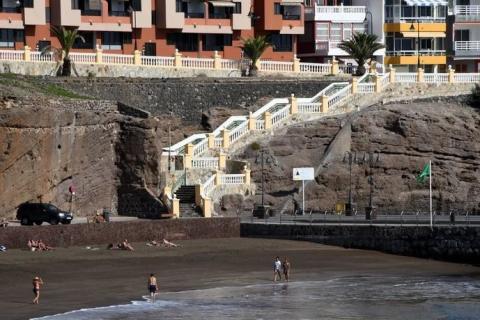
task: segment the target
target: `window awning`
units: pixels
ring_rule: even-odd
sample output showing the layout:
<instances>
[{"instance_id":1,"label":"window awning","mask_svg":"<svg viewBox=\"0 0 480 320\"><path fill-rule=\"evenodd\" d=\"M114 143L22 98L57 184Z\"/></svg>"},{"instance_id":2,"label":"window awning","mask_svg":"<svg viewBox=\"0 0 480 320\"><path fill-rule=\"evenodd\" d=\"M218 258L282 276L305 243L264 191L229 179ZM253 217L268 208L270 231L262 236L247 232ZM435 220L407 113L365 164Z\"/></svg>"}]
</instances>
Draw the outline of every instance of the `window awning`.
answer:
<instances>
[{"instance_id":1,"label":"window awning","mask_svg":"<svg viewBox=\"0 0 480 320\"><path fill-rule=\"evenodd\" d=\"M285 6L298 6L302 4L303 2L303 0L284 0L280 2L280 5Z\"/></svg>"},{"instance_id":2,"label":"window awning","mask_svg":"<svg viewBox=\"0 0 480 320\"><path fill-rule=\"evenodd\" d=\"M446 37L446 33L444 32L421 32L419 33L415 31L410 31L412 32L401 32L402 36L405 38L418 38L416 37L425 38L444 38Z\"/></svg>"},{"instance_id":3,"label":"window awning","mask_svg":"<svg viewBox=\"0 0 480 320\"><path fill-rule=\"evenodd\" d=\"M406 4L410 6L433 6L431 5L440 6L447 6L448 4L448 0L405 0Z\"/></svg>"},{"instance_id":4,"label":"window awning","mask_svg":"<svg viewBox=\"0 0 480 320\"><path fill-rule=\"evenodd\" d=\"M235 7L235 3L234 3L230 1L209 1L210 4L215 7Z\"/></svg>"}]
</instances>

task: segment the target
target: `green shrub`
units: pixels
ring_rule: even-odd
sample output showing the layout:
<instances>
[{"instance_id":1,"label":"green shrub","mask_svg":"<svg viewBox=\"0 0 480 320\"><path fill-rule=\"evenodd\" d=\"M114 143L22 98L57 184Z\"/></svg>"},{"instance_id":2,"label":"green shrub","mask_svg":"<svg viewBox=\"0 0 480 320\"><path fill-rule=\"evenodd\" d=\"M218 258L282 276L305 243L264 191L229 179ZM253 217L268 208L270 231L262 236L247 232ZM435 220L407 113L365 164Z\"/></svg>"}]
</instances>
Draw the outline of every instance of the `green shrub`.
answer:
<instances>
[{"instance_id":1,"label":"green shrub","mask_svg":"<svg viewBox=\"0 0 480 320\"><path fill-rule=\"evenodd\" d=\"M259 145L257 142L253 142L250 146L251 149L255 151L257 151L261 149L260 143Z\"/></svg>"}]
</instances>

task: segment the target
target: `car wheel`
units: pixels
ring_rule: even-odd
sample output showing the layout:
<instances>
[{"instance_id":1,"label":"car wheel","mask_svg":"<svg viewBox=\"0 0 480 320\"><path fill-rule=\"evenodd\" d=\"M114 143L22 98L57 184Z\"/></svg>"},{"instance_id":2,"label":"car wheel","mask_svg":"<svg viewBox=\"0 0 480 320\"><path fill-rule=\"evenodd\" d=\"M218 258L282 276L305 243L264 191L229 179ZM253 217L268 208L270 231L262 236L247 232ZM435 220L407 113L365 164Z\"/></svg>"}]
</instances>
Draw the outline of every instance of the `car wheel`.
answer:
<instances>
[{"instance_id":1,"label":"car wheel","mask_svg":"<svg viewBox=\"0 0 480 320\"><path fill-rule=\"evenodd\" d=\"M67 221L63 221L62 224L71 224L71 221L69 220L65 220Z\"/></svg>"},{"instance_id":2,"label":"car wheel","mask_svg":"<svg viewBox=\"0 0 480 320\"><path fill-rule=\"evenodd\" d=\"M28 218L25 217L21 219L21 225L30 225L31 223Z\"/></svg>"},{"instance_id":3,"label":"car wheel","mask_svg":"<svg viewBox=\"0 0 480 320\"><path fill-rule=\"evenodd\" d=\"M37 225L40 225L44 222L42 221L35 221L36 226Z\"/></svg>"},{"instance_id":4,"label":"car wheel","mask_svg":"<svg viewBox=\"0 0 480 320\"><path fill-rule=\"evenodd\" d=\"M58 219L54 218L53 217L50 221L50 224L53 225L57 225L59 223Z\"/></svg>"}]
</instances>

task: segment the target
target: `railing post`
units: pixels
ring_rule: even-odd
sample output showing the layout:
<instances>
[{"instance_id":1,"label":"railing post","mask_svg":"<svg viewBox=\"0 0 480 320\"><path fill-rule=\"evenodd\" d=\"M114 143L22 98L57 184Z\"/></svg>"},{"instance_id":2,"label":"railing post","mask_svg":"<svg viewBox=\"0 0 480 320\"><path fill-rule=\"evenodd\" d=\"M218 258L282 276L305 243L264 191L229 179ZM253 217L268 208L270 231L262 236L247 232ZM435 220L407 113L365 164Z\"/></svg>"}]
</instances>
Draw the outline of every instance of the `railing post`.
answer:
<instances>
[{"instance_id":1,"label":"railing post","mask_svg":"<svg viewBox=\"0 0 480 320\"><path fill-rule=\"evenodd\" d=\"M102 64L103 60L103 51L100 47L96 47L95 54L96 54L95 59L95 63L100 64Z\"/></svg>"},{"instance_id":2,"label":"railing post","mask_svg":"<svg viewBox=\"0 0 480 320\"><path fill-rule=\"evenodd\" d=\"M375 93L380 93L382 90L382 85L381 78L377 73L374 77L375 81Z\"/></svg>"},{"instance_id":3,"label":"railing post","mask_svg":"<svg viewBox=\"0 0 480 320\"><path fill-rule=\"evenodd\" d=\"M174 56L174 64L175 68L181 68L182 66L182 54L176 48Z\"/></svg>"},{"instance_id":4,"label":"railing post","mask_svg":"<svg viewBox=\"0 0 480 320\"><path fill-rule=\"evenodd\" d=\"M331 69L331 75L338 75L339 71L339 65L338 60L334 59L336 58L334 56L331 63L332 64Z\"/></svg>"},{"instance_id":5,"label":"railing post","mask_svg":"<svg viewBox=\"0 0 480 320\"><path fill-rule=\"evenodd\" d=\"M296 54L294 54L293 59L293 72L299 73L300 71L300 59L297 58Z\"/></svg>"},{"instance_id":6,"label":"railing post","mask_svg":"<svg viewBox=\"0 0 480 320\"><path fill-rule=\"evenodd\" d=\"M27 45L25 45L24 48L24 55L23 57L24 61L31 61L31 50L29 46Z\"/></svg>"},{"instance_id":7,"label":"railing post","mask_svg":"<svg viewBox=\"0 0 480 320\"><path fill-rule=\"evenodd\" d=\"M187 144L184 155L184 168L187 169L191 169L192 167L193 149L193 144L189 143L190 144Z\"/></svg>"},{"instance_id":8,"label":"railing post","mask_svg":"<svg viewBox=\"0 0 480 320\"><path fill-rule=\"evenodd\" d=\"M216 171L215 182L215 186L218 186L222 184L221 182L223 180L221 179L222 173L221 171L217 169Z\"/></svg>"},{"instance_id":9,"label":"railing post","mask_svg":"<svg viewBox=\"0 0 480 320\"><path fill-rule=\"evenodd\" d=\"M226 162L227 156L224 152L220 152L219 157L219 162L218 169L221 170L225 170L226 166Z\"/></svg>"},{"instance_id":10,"label":"railing post","mask_svg":"<svg viewBox=\"0 0 480 320\"><path fill-rule=\"evenodd\" d=\"M252 112L250 110L249 114L248 123L248 128L250 131L255 130L256 130L256 118L254 117Z\"/></svg>"},{"instance_id":11,"label":"railing post","mask_svg":"<svg viewBox=\"0 0 480 320\"><path fill-rule=\"evenodd\" d=\"M134 65L141 65L141 51L137 50L135 50L134 53Z\"/></svg>"},{"instance_id":12,"label":"railing post","mask_svg":"<svg viewBox=\"0 0 480 320\"><path fill-rule=\"evenodd\" d=\"M389 66L389 73L390 71L389 78L389 82L391 83L395 83L396 75L396 69L392 67L391 63Z\"/></svg>"},{"instance_id":13,"label":"railing post","mask_svg":"<svg viewBox=\"0 0 480 320\"><path fill-rule=\"evenodd\" d=\"M261 66L261 61L262 60L258 59L255 64L255 67L256 65L258 71L262 71Z\"/></svg>"},{"instance_id":14,"label":"railing post","mask_svg":"<svg viewBox=\"0 0 480 320\"><path fill-rule=\"evenodd\" d=\"M272 125L272 121L271 114L270 112L265 112L264 115L264 129L266 130L271 129Z\"/></svg>"},{"instance_id":15,"label":"railing post","mask_svg":"<svg viewBox=\"0 0 480 320\"><path fill-rule=\"evenodd\" d=\"M298 104L297 99L293 93L292 93L289 99L290 105L290 114L292 114L293 115L298 113Z\"/></svg>"},{"instance_id":16,"label":"railing post","mask_svg":"<svg viewBox=\"0 0 480 320\"><path fill-rule=\"evenodd\" d=\"M221 59L222 59L221 55L218 54L218 51L215 51L214 54L214 69L218 70L221 69L222 69L221 63Z\"/></svg>"},{"instance_id":17,"label":"railing post","mask_svg":"<svg viewBox=\"0 0 480 320\"><path fill-rule=\"evenodd\" d=\"M203 198L203 216L206 218L210 218L212 217L213 207L212 199L207 197L205 198Z\"/></svg>"},{"instance_id":18,"label":"railing post","mask_svg":"<svg viewBox=\"0 0 480 320\"><path fill-rule=\"evenodd\" d=\"M376 65L376 61L374 61L372 60L370 64L369 71L370 74L376 74L377 72Z\"/></svg>"},{"instance_id":19,"label":"railing post","mask_svg":"<svg viewBox=\"0 0 480 320\"><path fill-rule=\"evenodd\" d=\"M352 77L352 80L351 93L354 94L358 93L358 78L356 77Z\"/></svg>"},{"instance_id":20,"label":"railing post","mask_svg":"<svg viewBox=\"0 0 480 320\"><path fill-rule=\"evenodd\" d=\"M222 146L224 149L228 149L230 144L229 131L228 129L223 129L222 132L222 137L223 141L222 142Z\"/></svg>"},{"instance_id":21,"label":"railing post","mask_svg":"<svg viewBox=\"0 0 480 320\"><path fill-rule=\"evenodd\" d=\"M201 205L203 190L203 185L201 184L196 184L195 187L195 204L196 206L200 206Z\"/></svg>"},{"instance_id":22,"label":"railing post","mask_svg":"<svg viewBox=\"0 0 480 320\"><path fill-rule=\"evenodd\" d=\"M328 112L328 103L329 97L325 95L322 95L321 98L321 107L320 109L322 113L324 113Z\"/></svg>"},{"instance_id":23,"label":"railing post","mask_svg":"<svg viewBox=\"0 0 480 320\"><path fill-rule=\"evenodd\" d=\"M417 73L417 82L419 83L423 83L424 81L424 69L422 68L418 68Z\"/></svg>"},{"instance_id":24,"label":"railing post","mask_svg":"<svg viewBox=\"0 0 480 320\"><path fill-rule=\"evenodd\" d=\"M215 147L215 137L213 133L208 133L208 138L207 136L208 142L208 148L210 149L214 149Z\"/></svg>"},{"instance_id":25,"label":"railing post","mask_svg":"<svg viewBox=\"0 0 480 320\"><path fill-rule=\"evenodd\" d=\"M174 194L174 196L172 200L172 212L173 218L179 218L180 216L180 200L176 198L176 194Z\"/></svg>"},{"instance_id":26,"label":"railing post","mask_svg":"<svg viewBox=\"0 0 480 320\"><path fill-rule=\"evenodd\" d=\"M163 194L165 195L169 195L172 196L171 193L172 190L171 187L167 186L165 186L163 190Z\"/></svg>"},{"instance_id":27,"label":"railing post","mask_svg":"<svg viewBox=\"0 0 480 320\"><path fill-rule=\"evenodd\" d=\"M251 170L246 166L244 166L243 172L245 175L245 185L250 185L251 183Z\"/></svg>"},{"instance_id":28,"label":"railing post","mask_svg":"<svg viewBox=\"0 0 480 320\"><path fill-rule=\"evenodd\" d=\"M455 70L451 68L449 68L448 73L448 83L454 83L455 81Z\"/></svg>"}]
</instances>

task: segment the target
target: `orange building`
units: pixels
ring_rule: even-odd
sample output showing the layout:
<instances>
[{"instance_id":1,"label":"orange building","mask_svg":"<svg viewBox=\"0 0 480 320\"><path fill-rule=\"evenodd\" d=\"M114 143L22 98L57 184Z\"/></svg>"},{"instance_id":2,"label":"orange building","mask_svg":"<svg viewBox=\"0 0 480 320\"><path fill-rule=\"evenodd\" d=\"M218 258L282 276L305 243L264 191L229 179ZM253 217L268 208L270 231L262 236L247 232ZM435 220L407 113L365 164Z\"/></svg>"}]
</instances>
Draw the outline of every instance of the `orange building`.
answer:
<instances>
[{"instance_id":1,"label":"orange building","mask_svg":"<svg viewBox=\"0 0 480 320\"><path fill-rule=\"evenodd\" d=\"M303 33L304 11L302 0L19 0L1 0L0 5L0 49L21 49L26 45L35 50L40 50L49 45L58 46L58 42L51 34L50 29L51 25L77 28L86 42L77 41L72 51L91 52L98 48L109 53L132 54L134 50L139 50L145 55L171 56L177 48L184 56L197 57L212 57L215 50L224 58L237 59L241 57L241 39L250 37L256 34L263 34L268 36L273 45L264 55L263 59L278 60L292 60L296 47L296 36Z\"/></svg>"}]
</instances>

